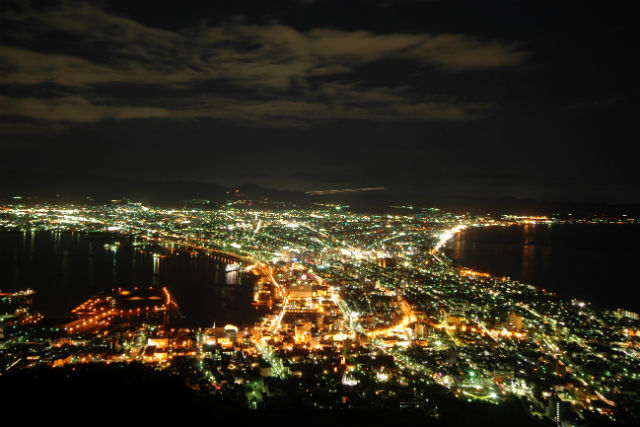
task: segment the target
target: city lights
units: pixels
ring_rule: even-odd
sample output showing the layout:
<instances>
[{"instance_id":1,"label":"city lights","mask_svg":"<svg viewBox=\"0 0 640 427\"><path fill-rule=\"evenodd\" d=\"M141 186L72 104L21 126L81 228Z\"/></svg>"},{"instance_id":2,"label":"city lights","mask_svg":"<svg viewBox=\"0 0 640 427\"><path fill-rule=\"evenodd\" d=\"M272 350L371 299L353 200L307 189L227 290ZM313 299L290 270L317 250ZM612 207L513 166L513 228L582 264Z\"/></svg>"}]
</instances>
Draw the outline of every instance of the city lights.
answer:
<instances>
[{"instance_id":1,"label":"city lights","mask_svg":"<svg viewBox=\"0 0 640 427\"><path fill-rule=\"evenodd\" d=\"M498 219L450 214L440 210L412 208L407 215L368 215L321 204L312 209L293 206L275 208L266 203L258 209L232 203L205 210L156 208L133 203L102 206L5 206L0 212L0 224L4 230L66 232L105 236L128 236L142 252L152 247L154 275L176 250L223 260L226 274L249 274L256 278L251 305L266 309L266 314L250 328L208 325L193 329L171 327L171 317L179 315L179 304L165 287L116 289L96 295L70 311L71 319L38 338L51 343L23 357L18 353L8 359L5 369L19 369L45 364L56 367L79 363L143 362L176 373L178 361L189 360L195 368L185 378L199 389L221 394L230 387L244 390L252 383L247 408L269 399L254 381L293 381L315 372L307 403L332 407L353 405L356 393L369 393L382 401L401 399L434 415L437 411L420 390L427 386L439 386L460 398L498 404L513 395L526 399L532 416L549 417L548 405L579 416L591 411L615 419L625 406L628 384L637 384L636 368L640 354L638 314L625 310L594 310L588 302L568 300L526 284L459 266L441 251L450 239L470 227L497 226L532 222L532 217L505 217ZM14 310L3 314L3 353L21 336L20 328L41 324L46 317L29 308L37 293L26 291L0 294L1 299ZM121 246L115 238L103 247L114 256ZM317 402L311 395L328 395Z\"/></svg>"}]
</instances>

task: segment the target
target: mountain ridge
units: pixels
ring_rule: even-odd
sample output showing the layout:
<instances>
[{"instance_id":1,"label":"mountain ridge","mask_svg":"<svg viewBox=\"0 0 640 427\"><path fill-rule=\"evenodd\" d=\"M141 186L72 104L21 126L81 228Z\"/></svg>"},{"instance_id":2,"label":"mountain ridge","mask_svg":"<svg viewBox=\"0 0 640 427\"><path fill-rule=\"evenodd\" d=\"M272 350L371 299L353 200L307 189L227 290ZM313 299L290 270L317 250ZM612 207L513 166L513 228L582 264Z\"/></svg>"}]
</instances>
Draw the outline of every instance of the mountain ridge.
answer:
<instances>
[{"instance_id":1,"label":"mountain ridge","mask_svg":"<svg viewBox=\"0 0 640 427\"><path fill-rule=\"evenodd\" d=\"M154 181L122 177L117 177L62 171L23 171L8 169L0 169L0 202L15 202L14 197L19 196L23 202L85 203L90 204L105 203L115 199L127 199L133 201L172 207L183 206L185 201L196 200L215 202L234 200L275 201L296 203L304 206L316 203L335 203L348 205L361 210L388 210L393 206L409 204L418 207L436 207L458 213L489 214L494 215L503 213L537 215L550 215L555 214L581 216L598 214L606 217L614 215L640 215L640 204L618 204L528 199L513 197L492 198L488 197L456 196L443 197L400 190L390 187L383 191L311 196L299 191L275 189L252 183L246 183L233 187L190 179L180 180Z\"/></svg>"}]
</instances>

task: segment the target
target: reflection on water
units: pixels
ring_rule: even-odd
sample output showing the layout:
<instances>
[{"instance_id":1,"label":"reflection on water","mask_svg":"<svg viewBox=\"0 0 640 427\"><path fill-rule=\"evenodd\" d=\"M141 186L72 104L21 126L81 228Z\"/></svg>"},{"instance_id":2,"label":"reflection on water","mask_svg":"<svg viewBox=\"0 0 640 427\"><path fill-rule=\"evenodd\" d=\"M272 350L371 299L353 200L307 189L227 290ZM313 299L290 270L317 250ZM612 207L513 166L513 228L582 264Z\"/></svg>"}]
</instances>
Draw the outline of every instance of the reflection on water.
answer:
<instances>
[{"instance_id":1,"label":"reflection on water","mask_svg":"<svg viewBox=\"0 0 640 427\"><path fill-rule=\"evenodd\" d=\"M524 242L522 248L522 253L521 272L520 276L524 278L530 278L532 274L532 270L534 266L535 260L535 255L534 250L535 246L533 242L535 239L535 230L531 229L536 225L527 224L523 226L524 238Z\"/></svg>"},{"instance_id":2,"label":"reflection on water","mask_svg":"<svg viewBox=\"0 0 640 427\"><path fill-rule=\"evenodd\" d=\"M634 273L634 266L640 256L640 247L637 243L640 238L640 225L552 225L532 224L523 226L470 228L458 234L446 245L445 250L448 256L463 265L500 276L506 275L514 279L556 292L564 296L587 300L604 307L611 308L625 307L640 312L640 301L629 297L640 284Z\"/></svg>"},{"instance_id":3,"label":"reflection on water","mask_svg":"<svg viewBox=\"0 0 640 427\"><path fill-rule=\"evenodd\" d=\"M54 317L64 316L72 308L99 291L119 287L159 285L168 287L185 317L184 326L209 326L215 322L219 324L232 323L242 327L253 323L263 312L251 306L255 280L237 271L225 273L225 265L209 256L183 253L161 257L147 254L129 240L116 242L90 238L81 233L63 232L0 232L0 290L16 290L29 287L38 291L35 306L44 313Z\"/></svg>"},{"instance_id":4,"label":"reflection on water","mask_svg":"<svg viewBox=\"0 0 640 427\"><path fill-rule=\"evenodd\" d=\"M225 272L225 283L230 284L241 284L241 274L240 272L236 270L236 271Z\"/></svg>"},{"instance_id":5,"label":"reflection on water","mask_svg":"<svg viewBox=\"0 0 640 427\"><path fill-rule=\"evenodd\" d=\"M463 252L463 248L465 240L461 239L457 233L455 240L455 247L454 258L456 258L456 259L461 257Z\"/></svg>"}]
</instances>

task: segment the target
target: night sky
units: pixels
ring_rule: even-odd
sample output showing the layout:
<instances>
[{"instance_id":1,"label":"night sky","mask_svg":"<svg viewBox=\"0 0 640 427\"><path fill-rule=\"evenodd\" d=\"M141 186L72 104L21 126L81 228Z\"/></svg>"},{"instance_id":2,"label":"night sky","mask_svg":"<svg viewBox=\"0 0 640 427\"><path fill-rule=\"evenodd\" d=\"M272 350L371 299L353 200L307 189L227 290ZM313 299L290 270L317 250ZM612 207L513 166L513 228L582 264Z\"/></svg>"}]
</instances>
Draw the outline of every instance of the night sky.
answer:
<instances>
[{"instance_id":1,"label":"night sky","mask_svg":"<svg viewBox=\"0 0 640 427\"><path fill-rule=\"evenodd\" d=\"M584 2L320 1L259 2L225 1L180 1L167 8L163 2L121 1L95 3L3 0L0 6L0 168L24 171L67 172L152 181L193 180L230 185L253 183L280 189L305 190L377 186L419 194L608 202L640 202L637 157L632 154L638 130L631 122L636 76L631 62L637 51L631 29L635 14L625 7L604 2L593 8Z\"/></svg>"}]
</instances>

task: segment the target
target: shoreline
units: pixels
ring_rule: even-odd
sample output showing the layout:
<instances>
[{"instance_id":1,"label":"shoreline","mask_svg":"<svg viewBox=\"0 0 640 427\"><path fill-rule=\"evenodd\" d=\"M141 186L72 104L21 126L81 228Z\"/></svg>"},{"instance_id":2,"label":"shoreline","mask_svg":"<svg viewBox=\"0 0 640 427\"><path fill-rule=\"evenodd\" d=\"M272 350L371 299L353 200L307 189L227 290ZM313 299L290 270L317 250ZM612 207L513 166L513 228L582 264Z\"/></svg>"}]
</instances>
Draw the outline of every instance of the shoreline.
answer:
<instances>
[{"instance_id":1,"label":"shoreline","mask_svg":"<svg viewBox=\"0 0 640 427\"><path fill-rule=\"evenodd\" d=\"M599 246L588 247L576 246L575 240L571 240L572 245L564 245L548 241L544 243L524 239L519 243L515 241L500 242L494 239L490 244L480 241L472 242L478 247L472 252L459 249L461 256L453 257L456 249L442 245L440 252L453 262L457 267L472 270L482 274L488 274L495 278L506 277L510 280L535 287L540 291L554 294L561 298L587 302L595 308L603 310L627 310L640 313L640 307L626 304L628 300L622 301L608 300L609 294L627 292L623 283L629 283L630 268L616 268L605 262L598 262L602 256L614 257L611 252ZM583 230L592 230L592 226L603 226L634 225L640 231L640 224L596 224L572 223L552 224L541 223L537 224L522 224L475 226L467 227L460 232L450 236L446 243L455 237L466 239L460 233L471 230L486 231L505 229L517 230L542 225L546 233L554 229L551 225L573 231L576 224ZM603 286L596 278L612 274L607 285ZM503 268L510 262L504 260L509 257L513 259L511 270ZM628 252L621 250L625 257L632 258L636 251ZM621 283L617 290L611 287L611 283ZM629 267L630 263L621 260L618 264ZM621 270L626 274L613 274ZM560 241L568 238L562 235ZM476 262L468 262L473 257ZM597 268L600 264L607 268ZM501 249L496 251L499 244ZM524 273L530 277L523 277Z\"/></svg>"}]
</instances>

